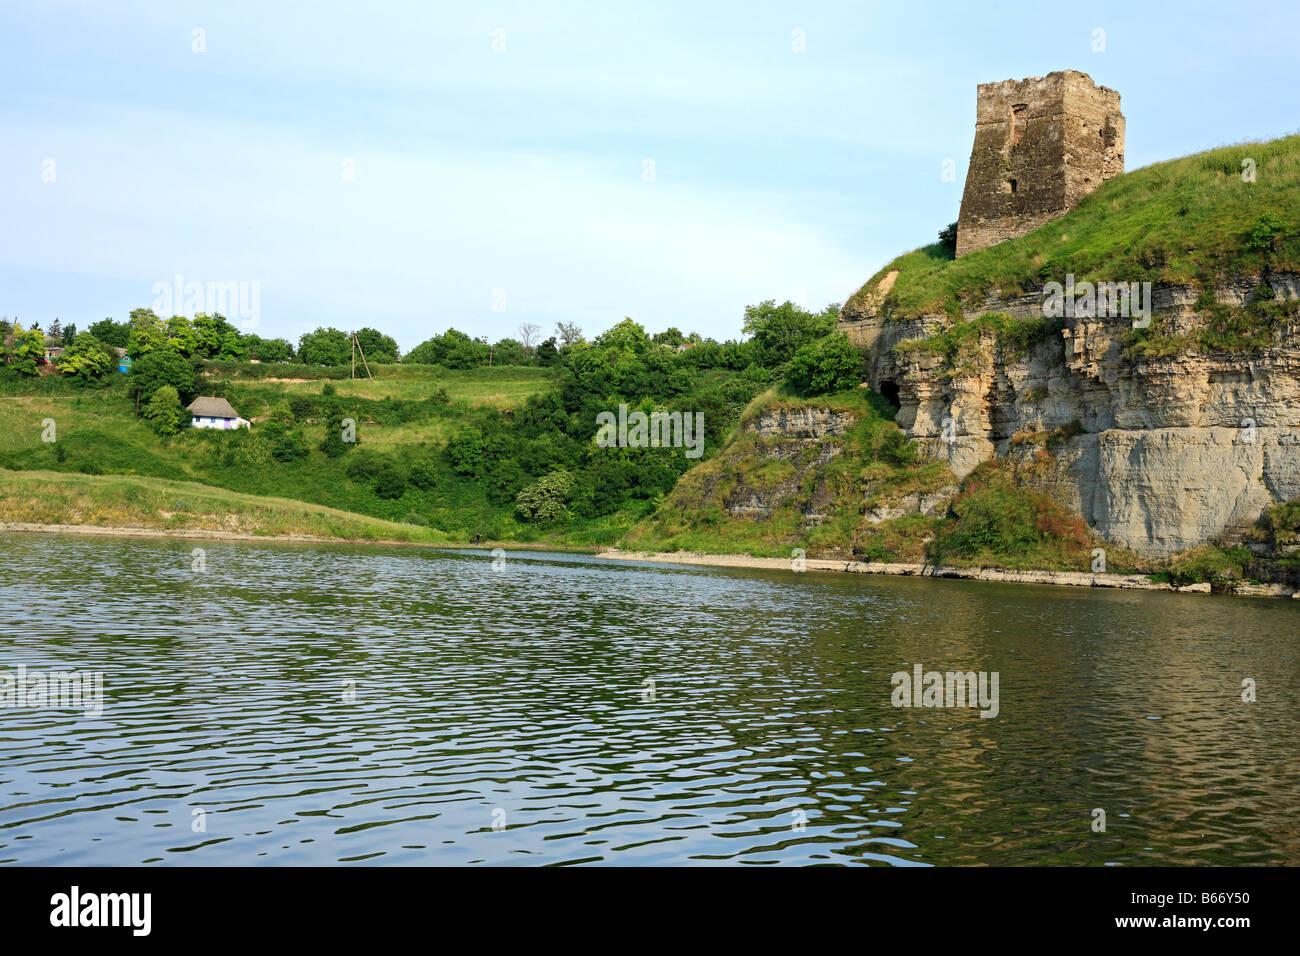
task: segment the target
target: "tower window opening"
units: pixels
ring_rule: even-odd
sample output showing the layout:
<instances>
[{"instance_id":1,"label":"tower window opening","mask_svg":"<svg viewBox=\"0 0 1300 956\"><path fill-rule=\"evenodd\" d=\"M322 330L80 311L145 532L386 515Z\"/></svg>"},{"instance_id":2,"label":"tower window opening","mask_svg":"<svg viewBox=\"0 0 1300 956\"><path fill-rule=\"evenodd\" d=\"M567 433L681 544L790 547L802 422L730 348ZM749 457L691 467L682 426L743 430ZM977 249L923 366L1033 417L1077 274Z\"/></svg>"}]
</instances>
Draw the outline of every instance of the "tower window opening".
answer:
<instances>
[{"instance_id":1,"label":"tower window opening","mask_svg":"<svg viewBox=\"0 0 1300 956\"><path fill-rule=\"evenodd\" d=\"M1012 107L1010 143L1013 148L1021 139L1026 129L1028 116L1027 113L1027 104L1017 104Z\"/></svg>"}]
</instances>

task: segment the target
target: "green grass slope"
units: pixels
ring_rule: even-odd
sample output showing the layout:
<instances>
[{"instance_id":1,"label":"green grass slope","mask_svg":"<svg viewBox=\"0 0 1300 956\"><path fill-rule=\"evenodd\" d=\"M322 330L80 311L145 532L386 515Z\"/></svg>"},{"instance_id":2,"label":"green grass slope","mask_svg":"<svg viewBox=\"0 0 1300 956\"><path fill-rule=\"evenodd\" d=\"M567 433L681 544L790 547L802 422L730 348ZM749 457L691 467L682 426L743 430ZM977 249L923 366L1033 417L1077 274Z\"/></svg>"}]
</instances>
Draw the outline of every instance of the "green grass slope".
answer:
<instances>
[{"instance_id":1,"label":"green grass slope","mask_svg":"<svg viewBox=\"0 0 1300 956\"><path fill-rule=\"evenodd\" d=\"M94 475L41 471L0 471L0 522L68 525L262 536L301 536L362 541L393 541L415 543L443 543L449 536L428 528L386 521L294 500L244 494L195 482L122 475Z\"/></svg>"},{"instance_id":2,"label":"green grass slope","mask_svg":"<svg viewBox=\"0 0 1300 956\"><path fill-rule=\"evenodd\" d=\"M1107 181L1065 216L1024 236L953 260L938 243L902 255L876 273L845 305L849 314L869 300L881 301L884 313L897 318L955 311L980 305L988 291L999 290L1004 298L1072 273L1078 281L1144 281L1195 285L1207 291L1222 277L1300 270L1300 134L1275 140L1236 144L1138 169ZM877 295L881 281L896 270L898 275L886 295ZM1254 182L1243 182L1243 159L1254 161Z\"/></svg>"}]
</instances>

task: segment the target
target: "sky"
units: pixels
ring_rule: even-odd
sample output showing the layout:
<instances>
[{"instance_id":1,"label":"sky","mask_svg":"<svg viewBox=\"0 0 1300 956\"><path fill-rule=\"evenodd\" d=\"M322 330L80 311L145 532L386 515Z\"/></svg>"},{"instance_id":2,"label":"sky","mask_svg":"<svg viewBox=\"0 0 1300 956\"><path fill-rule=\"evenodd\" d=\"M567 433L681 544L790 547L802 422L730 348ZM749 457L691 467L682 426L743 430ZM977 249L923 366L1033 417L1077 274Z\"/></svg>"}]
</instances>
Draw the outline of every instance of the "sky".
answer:
<instances>
[{"instance_id":1,"label":"sky","mask_svg":"<svg viewBox=\"0 0 1300 956\"><path fill-rule=\"evenodd\" d=\"M489 338L516 337L519 325L576 322L591 337L628 315L653 332L672 326L724 339L740 337L745 305L787 298L814 309L845 300L895 254L929 243L956 216L973 136L977 84L1077 68L1122 94L1128 169L1228 143L1275 137L1300 130L1300 5L1294 2L880 3L587 3L295 2L84 2L0 0L0 315L85 325L153 304L179 284L238 283L250 301L239 324L264 336L291 338L319 326L380 328L406 349L450 327Z\"/></svg>"}]
</instances>

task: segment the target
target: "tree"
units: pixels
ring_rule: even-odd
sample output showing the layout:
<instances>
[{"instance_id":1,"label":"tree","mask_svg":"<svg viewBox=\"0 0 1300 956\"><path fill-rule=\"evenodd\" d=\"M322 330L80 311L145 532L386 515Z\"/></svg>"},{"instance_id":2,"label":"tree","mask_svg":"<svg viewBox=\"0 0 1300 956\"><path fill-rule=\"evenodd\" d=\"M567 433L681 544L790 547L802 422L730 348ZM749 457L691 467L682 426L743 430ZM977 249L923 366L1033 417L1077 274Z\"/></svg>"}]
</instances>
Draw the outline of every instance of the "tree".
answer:
<instances>
[{"instance_id":1,"label":"tree","mask_svg":"<svg viewBox=\"0 0 1300 956\"><path fill-rule=\"evenodd\" d=\"M162 321L149 309L137 309L132 311L129 328L128 342L126 346L128 352L134 360L167 347L167 333Z\"/></svg>"},{"instance_id":2,"label":"tree","mask_svg":"<svg viewBox=\"0 0 1300 956\"><path fill-rule=\"evenodd\" d=\"M943 229L938 235L939 245L947 254L949 258L955 258L956 254L957 234L957 223L953 222Z\"/></svg>"},{"instance_id":3,"label":"tree","mask_svg":"<svg viewBox=\"0 0 1300 956\"><path fill-rule=\"evenodd\" d=\"M122 348L127 348L129 343L130 323L119 323L107 317L90 325L88 332L96 338L107 345Z\"/></svg>"},{"instance_id":4,"label":"tree","mask_svg":"<svg viewBox=\"0 0 1300 956\"><path fill-rule=\"evenodd\" d=\"M488 345L464 335L446 354L442 363L452 369L467 369L487 365L490 353L490 349Z\"/></svg>"},{"instance_id":5,"label":"tree","mask_svg":"<svg viewBox=\"0 0 1300 956\"><path fill-rule=\"evenodd\" d=\"M128 376L128 391L139 403L148 402L159 389L165 386L173 387L181 397L188 399L193 398L195 386L194 369L190 361L175 352L166 349L145 354L135 361Z\"/></svg>"},{"instance_id":6,"label":"tree","mask_svg":"<svg viewBox=\"0 0 1300 956\"><path fill-rule=\"evenodd\" d=\"M581 329L576 323L568 322L556 322L557 333L560 340L561 347L572 345L577 343L583 341L583 334Z\"/></svg>"},{"instance_id":7,"label":"tree","mask_svg":"<svg viewBox=\"0 0 1300 956\"><path fill-rule=\"evenodd\" d=\"M237 330L232 327L222 334L217 357L226 360L245 360L248 356L248 347L245 337Z\"/></svg>"},{"instance_id":8,"label":"tree","mask_svg":"<svg viewBox=\"0 0 1300 956\"><path fill-rule=\"evenodd\" d=\"M555 337L552 336L541 343L538 347L536 354L536 359L539 365L546 366L552 366L558 361L559 355Z\"/></svg>"},{"instance_id":9,"label":"tree","mask_svg":"<svg viewBox=\"0 0 1300 956\"><path fill-rule=\"evenodd\" d=\"M300 337L298 349L299 360L305 364L333 366L347 365L351 357L351 340L349 334L331 327L317 329Z\"/></svg>"},{"instance_id":10,"label":"tree","mask_svg":"<svg viewBox=\"0 0 1300 956\"><path fill-rule=\"evenodd\" d=\"M61 374L85 382L101 379L116 366L116 358L102 343L89 333L79 333L54 364Z\"/></svg>"},{"instance_id":11,"label":"tree","mask_svg":"<svg viewBox=\"0 0 1300 956\"><path fill-rule=\"evenodd\" d=\"M806 395L820 394L853 387L861 383L863 356L842 333L835 333L815 342L802 346L791 359L787 373L790 384L799 392Z\"/></svg>"},{"instance_id":12,"label":"tree","mask_svg":"<svg viewBox=\"0 0 1300 956\"><path fill-rule=\"evenodd\" d=\"M686 338L681 331L674 327L670 327L662 332L654 334L651 340L656 344L665 345L671 348L676 349L686 342Z\"/></svg>"},{"instance_id":13,"label":"tree","mask_svg":"<svg viewBox=\"0 0 1300 956\"><path fill-rule=\"evenodd\" d=\"M59 340L61 340L63 335L63 328L60 319L56 316L47 333L48 337Z\"/></svg>"},{"instance_id":14,"label":"tree","mask_svg":"<svg viewBox=\"0 0 1300 956\"><path fill-rule=\"evenodd\" d=\"M165 322L166 336L166 347L186 357L195 355L199 347L199 334L189 319L184 316L173 316Z\"/></svg>"},{"instance_id":15,"label":"tree","mask_svg":"<svg viewBox=\"0 0 1300 956\"><path fill-rule=\"evenodd\" d=\"M271 456L278 462L288 462L307 457L310 453L310 449L304 436L296 431L285 431L274 443L271 448Z\"/></svg>"},{"instance_id":16,"label":"tree","mask_svg":"<svg viewBox=\"0 0 1300 956\"><path fill-rule=\"evenodd\" d=\"M73 343L77 334L77 327L75 323L70 323L63 327L62 336L62 342L65 348Z\"/></svg>"},{"instance_id":17,"label":"tree","mask_svg":"<svg viewBox=\"0 0 1300 956\"><path fill-rule=\"evenodd\" d=\"M646 351L652 343L644 328L638 323L627 317L597 337L594 343L597 347L618 349L630 353L640 353Z\"/></svg>"},{"instance_id":18,"label":"tree","mask_svg":"<svg viewBox=\"0 0 1300 956\"><path fill-rule=\"evenodd\" d=\"M251 334L244 337L249 357L264 362L287 362L293 360L293 346L289 341L282 338L270 339L263 339L258 336Z\"/></svg>"},{"instance_id":19,"label":"tree","mask_svg":"<svg viewBox=\"0 0 1300 956\"><path fill-rule=\"evenodd\" d=\"M494 365L525 365L526 354L525 347L520 341L504 337L492 346L492 361Z\"/></svg>"},{"instance_id":20,"label":"tree","mask_svg":"<svg viewBox=\"0 0 1300 956\"><path fill-rule=\"evenodd\" d=\"M13 344L9 352L9 366L18 373L26 375L37 375L39 363L45 358L45 335L35 325L32 329L24 331L16 320L13 325Z\"/></svg>"},{"instance_id":21,"label":"tree","mask_svg":"<svg viewBox=\"0 0 1300 956\"><path fill-rule=\"evenodd\" d=\"M833 331L838 315L838 304L830 305L820 313L811 313L788 301L778 306L774 300L766 300L758 305L746 307L743 332L752 337L758 349L761 364L772 367L783 364L802 346L821 338Z\"/></svg>"},{"instance_id":22,"label":"tree","mask_svg":"<svg viewBox=\"0 0 1300 956\"><path fill-rule=\"evenodd\" d=\"M539 339L541 328L536 323L521 323L518 329L520 342L526 356Z\"/></svg>"},{"instance_id":23,"label":"tree","mask_svg":"<svg viewBox=\"0 0 1300 956\"><path fill-rule=\"evenodd\" d=\"M409 476L410 483L423 491L430 491L436 487L438 478L438 469L435 461L425 458L414 460L410 467Z\"/></svg>"},{"instance_id":24,"label":"tree","mask_svg":"<svg viewBox=\"0 0 1300 956\"><path fill-rule=\"evenodd\" d=\"M362 328L355 333L357 341L369 363L384 364L396 363L399 359L399 352L397 344L393 338L383 334L372 328Z\"/></svg>"},{"instance_id":25,"label":"tree","mask_svg":"<svg viewBox=\"0 0 1300 956\"><path fill-rule=\"evenodd\" d=\"M569 473L561 470L549 473L533 484L521 490L516 497L516 511L527 520L535 522L551 521L567 516L566 504L573 487L573 479Z\"/></svg>"},{"instance_id":26,"label":"tree","mask_svg":"<svg viewBox=\"0 0 1300 956\"><path fill-rule=\"evenodd\" d=\"M220 357L224 348L228 348L227 357L236 357L239 353L239 332L225 317L218 314L209 314L200 312L195 315L192 323L196 340L194 354L204 358Z\"/></svg>"},{"instance_id":27,"label":"tree","mask_svg":"<svg viewBox=\"0 0 1300 956\"><path fill-rule=\"evenodd\" d=\"M409 352L404 361L408 363L429 364L441 364L451 368L469 368L487 364L489 353L489 346L470 338L464 333L452 328L440 335L432 337L414 348Z\"/></svg>"},{"instance_id":28,"label":"tree","mask_svg":"<svg viewBox=\"0 0 1300 956\"><path fill-rule=\"evenodd\" d=\"M180 429L185 416L177 390L169 385L164 385L156 390L144 410L144 417L149 419L155 431L161 435L175 435Z\"/></svg>"}]
</instances>

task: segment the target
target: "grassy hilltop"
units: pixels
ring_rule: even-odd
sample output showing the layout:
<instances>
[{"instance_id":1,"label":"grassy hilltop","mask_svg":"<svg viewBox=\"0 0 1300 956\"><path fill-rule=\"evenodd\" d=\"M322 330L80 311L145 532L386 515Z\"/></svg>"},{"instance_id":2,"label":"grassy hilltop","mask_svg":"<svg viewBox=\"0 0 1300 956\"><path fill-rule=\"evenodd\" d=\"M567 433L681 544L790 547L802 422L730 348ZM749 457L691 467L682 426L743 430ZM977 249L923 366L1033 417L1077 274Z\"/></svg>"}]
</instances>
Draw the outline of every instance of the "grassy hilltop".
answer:
<instances>
[{"instance_id":1,"label":"grassy hilltop","mask_svg":"<svg viewBox=\"0 0 1300 956\"><path fill-rule=\"evenodd\" d=\"M1157 321L1134 335L1133 353L1169 354L1186 349L1235 350L1259 347L1276 309L1263 302L1254 311L1213 305L1213 290L1225 278L1300 271L1300 134L1270 141L1237 144L1155 164L1107 180L1066 215L1026 235L956 259L941 242L903 254L875 273L844 306L850 315L864 308L897 318L946 313L958 319L962 310L980 307L988 293L997 289L1004 299L1073 273L1077 281L1140 281L1191 286L1203 292L1202 308L1214 313L1212 323L1196 338L1176 338ZM1253 162L1253 181L1243 181L1245 159Z\"/></svg>"}]
</instances>

